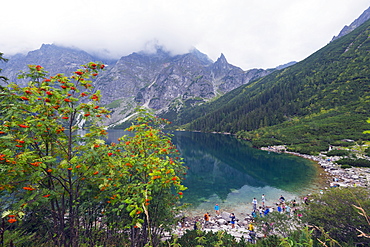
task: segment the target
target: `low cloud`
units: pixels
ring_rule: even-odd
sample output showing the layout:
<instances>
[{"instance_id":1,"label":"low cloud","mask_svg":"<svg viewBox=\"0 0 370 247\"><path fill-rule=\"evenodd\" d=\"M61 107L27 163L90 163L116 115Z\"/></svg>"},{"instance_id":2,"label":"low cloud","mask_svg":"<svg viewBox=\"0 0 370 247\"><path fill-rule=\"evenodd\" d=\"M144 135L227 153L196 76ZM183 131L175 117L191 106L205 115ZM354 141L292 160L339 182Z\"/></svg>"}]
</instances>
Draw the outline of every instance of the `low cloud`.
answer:
<instances>
[{"instance_id":1,"label":"low cloud","mask_svg":"<svg viewBox=\"0 0 370 247\"><path fill-rule=\"evenodd\" d=\"M295 60L302 60L328 43L334 35L338 34L342 27L349 24L370 6L367 0L359 0L355 2L348 0L309 0L304 2L289 0L276 1L270 0L257 1L247 0L227 1L221 0L185 1L175 0L171 1L161 0L154 1L148 0L115 0L105 1L67 0L59 2L44 0L35 2L24 0L13 0L2 4L3 23L0 27L2 38L0 42L0 51L10 55L37 49L44 43L51 43L79 48L93 53L116 58L146 49L150 50L156 45L163 46L174 54L184 53L195 47L215 61L223 53L229 62L244 69L272 67Z\"/></svg>"}]
</instances>

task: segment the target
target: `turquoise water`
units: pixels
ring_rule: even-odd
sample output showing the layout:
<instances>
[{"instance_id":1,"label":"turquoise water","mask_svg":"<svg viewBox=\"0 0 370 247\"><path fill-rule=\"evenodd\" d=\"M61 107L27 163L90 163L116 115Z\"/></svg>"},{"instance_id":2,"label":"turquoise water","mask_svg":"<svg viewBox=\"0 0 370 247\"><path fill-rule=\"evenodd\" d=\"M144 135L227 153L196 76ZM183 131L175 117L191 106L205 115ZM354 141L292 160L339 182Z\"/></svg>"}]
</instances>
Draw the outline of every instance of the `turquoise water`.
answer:
<instances>
[{"instance_id":1,"label":"turquoise water","mask_svg":"<svg viewBox=\"0 0 370 247\"><path fill-rule=\"evenodd\" d=\"M260 202L263 193L266 197L266 205L274 205L282 194L287 200L291 200L311 192L322 186L319 176L320 169L316 163L293 155L269 152L252 148L248 142L240 140L228 135L187 132L174 132L173 140L184 159L185 165L189 167L183 184L188 188L184 193L183 203L190 203L191 205L188 210L190 215L202 215L206 212L213 213L213 208L216 203L220 205L222 211L233 212L240 216L251 212L252 206L251 202L254 197ZM115 141L125 133L120 130L109 130L109 141Z\"/></svg>"},{"instance_id":2,"label":"turquoise water","mask_svg":"<svg viewBox=\"0 0 370 247\"><path fill-rule=\"evenodd\" d=\"M317 164L309 160L291 155L264 151L252 148L248 142L240 140L228 135L186 132L175 132L173 140L185 160L185 165L189 167L184 184L189 189L184 192L183 202L192 204L189 210L196 214L201 215L208 211L213 213L213 208L216 203L225 211L240 214L250 213L252 209L252 201L254 197L260 202L262 194L265 194L267 206L275 204L282 194L288 200L296 199L303 195L317 190L322 184L319 177L319 168Z\"/></svg>"}]
</instances>

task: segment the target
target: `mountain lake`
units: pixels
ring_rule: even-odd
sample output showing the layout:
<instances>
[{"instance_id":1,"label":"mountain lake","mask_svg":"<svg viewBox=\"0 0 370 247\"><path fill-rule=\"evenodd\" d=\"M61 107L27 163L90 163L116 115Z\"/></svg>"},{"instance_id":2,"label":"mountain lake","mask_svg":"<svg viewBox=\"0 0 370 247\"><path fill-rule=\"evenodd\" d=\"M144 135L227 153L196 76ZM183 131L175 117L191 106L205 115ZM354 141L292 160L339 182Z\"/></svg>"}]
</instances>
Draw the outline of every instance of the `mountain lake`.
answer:
<instances>
[{"instance_id":1,"label":"mountain lake","mask_svg":"<svg viewBox=\"0 0 370 247\"><path fill-rule=\"evenodd\" d=\"M260 206L263 193L266 199L266 205L273 206L283 194L287 201L295 199L300 203L300 198L310 193L318 192L325 184L325 178L319 174L324 172L317 163L294 155L270 152L252 148L249 142L235 138L229 135L206 133L177 131L173 133L172 140L180 152L185 166L189 167L183 183L188 189L184 191L182 202L191 204L187 210L187 216L201 216L207 212L214 216L214 205L219 204L221 211L232 212L240 218L252 212L252 201L255 196ZM122 130L108 130L108 142L116 142L119 137L129 133Z\"/></svg>"}]
</instances>

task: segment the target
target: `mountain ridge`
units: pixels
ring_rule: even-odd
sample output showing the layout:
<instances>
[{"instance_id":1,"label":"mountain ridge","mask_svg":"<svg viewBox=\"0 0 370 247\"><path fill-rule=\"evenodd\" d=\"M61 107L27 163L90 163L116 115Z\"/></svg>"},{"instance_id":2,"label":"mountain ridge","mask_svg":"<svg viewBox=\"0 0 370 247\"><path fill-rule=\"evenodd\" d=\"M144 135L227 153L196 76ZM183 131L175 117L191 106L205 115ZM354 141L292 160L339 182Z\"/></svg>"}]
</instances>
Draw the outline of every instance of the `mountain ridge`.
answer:
<instances>
[{"instance_id":1,"label":"mountain ridge","mask_svg":"<svg viewBox=\"0 0 370 247\"><path fill-rule=\"evenodd\" d=\"M183 108L206 102L222 95L254 79L270 73L276 69L253 69L245 71L236 66L229 64L222 53L215 63L206 55L195 49L186 54L178 55L172 55L159 46L154 54L142 51L133 53L116 60L102 61L107 64L105 71L101 73L94 82L95 89L102 92L102 104L106 106L112 111L111 118L104 124L115 125L132 114L137 106L144 106L152 109L158 113L176 114ZM72 48L63 47L51 44L43 44L39 49L29 52L25 55L20 54L10 57L9 62L3 65L2 74L11 81L17 81L25 86L26 81L18 80L17 76L20 71L27 71L27 64L37 64L42 66L53 75L57 73L70 74L79 69L81 65L93 61L102 60L84 51Z\"/></svg>"}]
</instances>

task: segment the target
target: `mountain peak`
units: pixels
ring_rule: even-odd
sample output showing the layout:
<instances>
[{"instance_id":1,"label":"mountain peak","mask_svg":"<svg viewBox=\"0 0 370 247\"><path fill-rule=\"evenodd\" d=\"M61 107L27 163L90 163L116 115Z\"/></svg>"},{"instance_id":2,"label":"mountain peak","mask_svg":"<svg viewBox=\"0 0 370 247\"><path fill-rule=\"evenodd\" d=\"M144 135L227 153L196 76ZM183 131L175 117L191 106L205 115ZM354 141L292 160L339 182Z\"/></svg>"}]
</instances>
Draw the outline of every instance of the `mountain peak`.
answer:
<instances>
[{"instance_id":1,"label":"mountain peak","mask_svg":"<svg viewBox=\"0 0 370 247\"><path fill-rule=\"evenodd\" d=\"M226 59L226 58L222 52L220 56L217 60L216 63L228 63Z\"/></svg>"},{"instance_id":2,"label":"mountain peak","mask_svg":"<svg viewBox=\"0 0 370 247\"><path fill-rule=\"evenodd\" d=\"M42 44L40 48L41 49L46 49L52 46L52 44Z\"/></svg>"},{"instance_id":3,"label":"mountain peak","mask_svg":"<svg viewBox=\"0 0 370 247\"><path fill-rule=\"evenodd\" d=\"M199 50L195 48L191 50L190 53L197 57L204 65L212 64L213 62L207 55L199 51Z\"/></svg>"}]
</instances>

